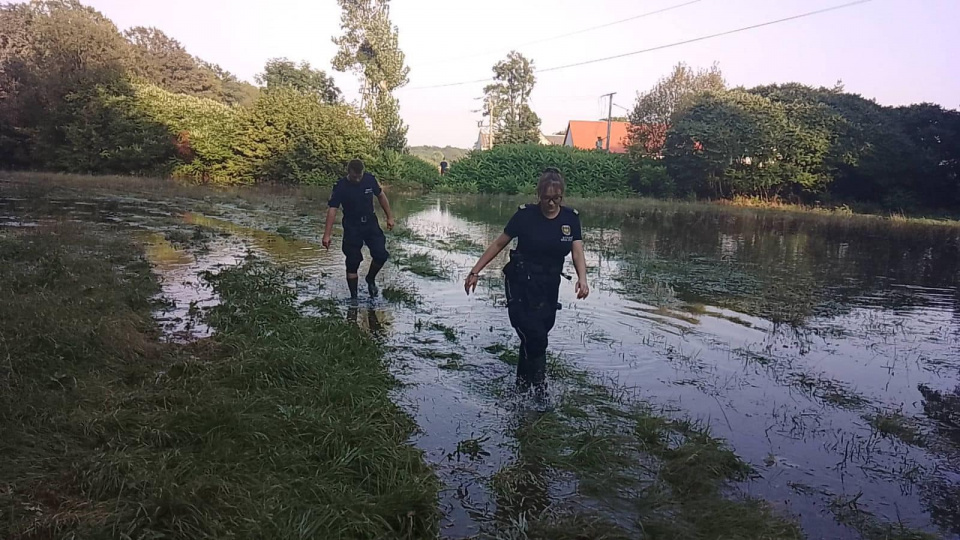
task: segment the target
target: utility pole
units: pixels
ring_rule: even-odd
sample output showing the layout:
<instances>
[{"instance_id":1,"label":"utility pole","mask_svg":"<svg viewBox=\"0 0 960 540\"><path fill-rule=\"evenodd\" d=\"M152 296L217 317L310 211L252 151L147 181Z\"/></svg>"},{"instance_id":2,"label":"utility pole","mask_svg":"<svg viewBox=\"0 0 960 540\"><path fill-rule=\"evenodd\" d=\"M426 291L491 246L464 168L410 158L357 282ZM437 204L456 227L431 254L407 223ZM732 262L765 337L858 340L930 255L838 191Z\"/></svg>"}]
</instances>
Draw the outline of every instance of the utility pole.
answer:
<instances>
[{"instance_id":1,"label":"utility pole","mask_svg":"<svg viewBox=\"0 0 960 540\"><path fill-rule=\"evenodd\" d=\"M612 124L612 109L613 103L612 99L616 92L611 93L607 94L601 97L609 97L609 105L607 121L607 128L606 149L609 153L610 149L610 143Z\"/></svg>"}]
</instances>

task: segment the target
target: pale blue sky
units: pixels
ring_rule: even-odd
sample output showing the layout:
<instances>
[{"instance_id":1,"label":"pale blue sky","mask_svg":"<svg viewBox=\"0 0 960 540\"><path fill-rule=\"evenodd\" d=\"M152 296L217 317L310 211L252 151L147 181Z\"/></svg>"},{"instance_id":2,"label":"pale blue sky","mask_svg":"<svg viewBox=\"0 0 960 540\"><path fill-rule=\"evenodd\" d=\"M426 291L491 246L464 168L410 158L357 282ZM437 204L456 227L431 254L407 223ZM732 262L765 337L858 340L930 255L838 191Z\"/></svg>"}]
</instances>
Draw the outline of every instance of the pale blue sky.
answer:
<instances>
[{"instance_id":1,"label":"pale blue sky","mask_svg":"<svg viewBox=\"0 0 960 540\"><path fill-rule=\"evenodd\" d=\"M841 78L847 89L892 105L927 101L953 108L960 106L960 36L960 0L875 0L871 3L729 36L630 57L540 75L532 99L534 110L542 117L545 134L564 129L569 119L592 120L606 115L599 102L599 95L616 91L615 104L631 107L637 91L648 88L680 60L696 67L718 62L729 84L746 86L787 81L830 86ZM526 46L519 45L683 3L687 0L392 0L392 12L411 71L411 84L397 92L405 121L410 125L409 144L471 146L476 139L479 101L484 83L437 89L419 89L415 87L488 77L492 65L514 47L533 59L537 67L546 68L670 43L841 4L847 0L704 0L669 12L562 39ZM339 7L333 0L85 0L124 29L134 25L156 26L182 42L190 52L252 81L268 58L281 56L308 61L332 74L349 99L355 99L357 84L352 74L331 72L330 62L336 51L330 37L339 34Z\"/></svg>"}]
</instances>

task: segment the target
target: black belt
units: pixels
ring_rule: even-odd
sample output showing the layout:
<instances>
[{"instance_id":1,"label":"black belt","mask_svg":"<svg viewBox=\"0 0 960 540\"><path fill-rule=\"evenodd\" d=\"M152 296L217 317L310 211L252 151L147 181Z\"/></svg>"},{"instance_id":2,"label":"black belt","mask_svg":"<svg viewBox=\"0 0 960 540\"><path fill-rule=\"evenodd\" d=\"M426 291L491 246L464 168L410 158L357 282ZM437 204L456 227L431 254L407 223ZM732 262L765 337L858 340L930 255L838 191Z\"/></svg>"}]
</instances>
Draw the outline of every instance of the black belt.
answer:
<instances>
[{"instance_id":1,"label":"black belt","mask_svg":"<svg viewBox=\"0 0 960 540\"><path fill-rule=\"evenodd\" d=\"M365 215L365 216L356 217L344 218L343 222L346 224L366 224L369 222L376 222L376 216Z\"/></svg>"},{"instance_id":2,"label":"black belt","mask_svg":"<svg viewBox=\"0 0 960 540\"><path fill-rule=\"evenodd\" d=\"M532 261L514 249L509 252L510 262L513 266L513 270L521 273L543 275L553 275L562 274L563 267L562 263L554 264Z\"/></svg>"}]
</instances>

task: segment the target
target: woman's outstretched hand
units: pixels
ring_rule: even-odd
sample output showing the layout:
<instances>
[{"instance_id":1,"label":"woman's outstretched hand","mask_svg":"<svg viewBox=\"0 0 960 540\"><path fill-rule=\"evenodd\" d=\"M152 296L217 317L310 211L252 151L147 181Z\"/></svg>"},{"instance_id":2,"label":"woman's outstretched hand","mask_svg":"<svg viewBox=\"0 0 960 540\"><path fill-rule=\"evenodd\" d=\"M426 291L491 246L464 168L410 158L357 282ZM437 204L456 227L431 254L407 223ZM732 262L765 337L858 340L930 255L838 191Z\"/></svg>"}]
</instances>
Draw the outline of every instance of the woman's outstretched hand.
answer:
<instances>
[{"instance_id":1,"label":"woman's outstretched hand","mask_svg":"<svg viewBox=\"0 0 960 540\"><path fill-rule=\"evenodd\" d=\"M577 298L580 300L585 299L589 296L590 290L586 280L584 279L578 279L576 284L576 288Z\"/></svg>"},{"instance_id":2,"label":"woman's outstretched hand","mask_svg":"<svg viewBox=\"0 0 960 540\"><path fill-rule=\"evenodd\" d=\"M465 291L468 296L473 292L475 292L476 287L478 283L479 278L476 274L471 273L467 277L464 284Z\"/></svg>"}]
</instances>

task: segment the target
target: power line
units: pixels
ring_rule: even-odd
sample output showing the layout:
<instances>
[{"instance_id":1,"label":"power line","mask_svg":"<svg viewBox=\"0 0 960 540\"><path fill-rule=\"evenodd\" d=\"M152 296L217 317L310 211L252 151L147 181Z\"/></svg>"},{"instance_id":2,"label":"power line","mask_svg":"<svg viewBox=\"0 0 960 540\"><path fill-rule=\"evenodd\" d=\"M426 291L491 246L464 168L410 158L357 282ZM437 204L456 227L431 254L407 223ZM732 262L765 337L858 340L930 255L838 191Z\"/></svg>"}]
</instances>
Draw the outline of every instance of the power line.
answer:
<instances>
[{"instance_id":1,"label":"power line","mask_svg":"<svg viewBox=\"0 0 960 540\"><path fill-rule=\"evenodd\" d=\"M843 4L779 19L708 35L649 48L591 60L536 70L535 73L542 73L555 71L642 54L729 35L821 14L871 2L874 0L858 0ZM487 77L482 79L408 88L412 90L442 88L490 81L493 78Z\"/></svg>"},{"instance_id":2,"label":"power line","mask_svg":"<svg viewBox=\"0 0 960 540\"><path fill-rule=\"evenodd\" d=\"M703 1L701 0L691 0L684 3L670 6L657 10L587 28L563 34L531 41L516 45L511 49L516 49L527 46L556 40L632 21L670 11ZM506 49L506 47L502 47L497 49L492 49L485 51L467 55L436 60L431 61L413 66L414 67L422 67L434 65L442 63L483 56L494 53L499 53Z\"/></svg>"},{"instance_id":3,"label":"power line","mask_svg":"<svg viewBox=\"0 0 960 540\"><path fill-rule=\"evenodd\" d=\"M737 33L820 14L871 2L874 0L857 0L852 2L767 22L709 35L664 45L597 59L536 70L536 73L541 73L560 70L594 63L612 60L635 55L664 49Z\"/></svg>"}]
</instances>

